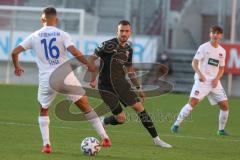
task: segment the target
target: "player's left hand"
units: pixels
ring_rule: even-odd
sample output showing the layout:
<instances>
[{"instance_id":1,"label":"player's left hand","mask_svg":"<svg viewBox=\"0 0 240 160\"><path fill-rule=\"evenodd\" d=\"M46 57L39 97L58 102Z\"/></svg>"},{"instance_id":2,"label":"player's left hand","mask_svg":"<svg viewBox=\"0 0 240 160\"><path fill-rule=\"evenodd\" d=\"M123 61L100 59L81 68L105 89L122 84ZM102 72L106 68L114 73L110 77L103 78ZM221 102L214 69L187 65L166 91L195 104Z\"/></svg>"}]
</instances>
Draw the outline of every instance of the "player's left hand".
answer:
<instances>
[{"instance_id":1,"label":"player's left hand","mask_svg":"<svg viewBox=\"0 0 240 160\"><path fill-rule=\"evenodd\" d=\"M211 83L212 87L215 88L217 87L219 80L220 79L214 79Z\"/></svg>"},{"instance_id":2,"label":"player's left hand","mask_svg":"<svg viewBox=\"0 0 240 160\"><path fill-rule=\"evenodd\" d=\"M14 72L16 76L21 76L24 72L24 70L20 67L16 67Z\"/></svg>"}]
</instances>

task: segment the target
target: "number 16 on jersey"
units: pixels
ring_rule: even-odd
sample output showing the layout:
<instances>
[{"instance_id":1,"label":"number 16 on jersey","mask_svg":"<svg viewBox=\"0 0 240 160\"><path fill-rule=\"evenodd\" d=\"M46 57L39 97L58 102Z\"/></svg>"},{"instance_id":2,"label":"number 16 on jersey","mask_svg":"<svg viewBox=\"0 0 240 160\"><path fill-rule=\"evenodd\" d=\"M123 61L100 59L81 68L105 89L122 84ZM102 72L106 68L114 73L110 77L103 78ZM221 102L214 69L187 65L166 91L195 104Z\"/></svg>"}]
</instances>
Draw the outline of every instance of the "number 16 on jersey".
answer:
<instances>
[{"instance_id":1,"label":"number 16 on jersey","mask_svg":"<svg viewBox=\"0 0 240 160\"><path fill-rule=\"evenodd\" d=\"M41 44L43 44L45 55L46 59L49 61L50 65L58 64L60 62L56 61L59 57L60 54L59 49L56 45L54 45L55 40L56 42L56 38L52 38L49 42L48 44L46 39L42 39L41 42ZM56 60L53 60L54 59Z\"/></svg>"}]
</instances>

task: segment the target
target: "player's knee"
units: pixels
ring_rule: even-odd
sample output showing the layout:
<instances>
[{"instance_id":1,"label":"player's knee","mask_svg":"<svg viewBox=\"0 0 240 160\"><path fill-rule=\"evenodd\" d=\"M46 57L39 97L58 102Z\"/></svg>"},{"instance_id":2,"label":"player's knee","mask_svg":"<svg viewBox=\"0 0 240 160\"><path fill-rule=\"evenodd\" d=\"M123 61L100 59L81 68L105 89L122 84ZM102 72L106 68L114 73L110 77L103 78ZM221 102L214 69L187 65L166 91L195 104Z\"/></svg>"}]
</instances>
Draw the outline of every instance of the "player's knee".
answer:
<instances>
[{"instance_id":1,"label":"player's knee","mask_svg":"<svg viewBox=\"0 0 240 160\"><path fill-rule=\"evenodd\" d=\"M220 109L224 111L227 111L229 109L228 102L226 101L222 101L224 102L220 102L219 105Z\"/></svg>"},{"instance_id":2,"label":"player's knee","mask_svg":"<svg viewBox=\"0 0 240 160\"><path fill-rule=\"evenodd\" d=\"M46 108L40 107L40 116L48 116L48 108Z\"/></svg>"},{"instance_id":3,"label":"player's knee","mask_svg":"<svg viewBox=\"0 0 240 160\"><path fill-rule=\"evenodd\" d=\"M119 114L119 116L118 114L116 118L119 123L124 123L126 120L126 115L124 114Z\"/></svg>"},{"instance_id":4,"label":"player's knee","mask_svg":"<svg viewBox=\"0 0 240 160\"><path fill-rule=\"evenodd\" d=\"M133 109L138 113L142 113L140 112L144 111L144 107L142 103L140 102L138 102L133 105Z\"/></svg>"},{"instance_id":5,"label":"player's knee","mask_svg":"<svg viewBox=\"0 0 240 160\"><path fill-rule=\"evenodd\" d=\"M195 107L199 102L199 100L195 98L190 98L189 103L192 107Z\"/></svg>"},{"instance_id":6,"label":"player's knee","mask_svg":"<svg viewBox=\"0 0 240 160\"><path fill-rule=\"evenodd\" d=\"M228 111L228 107L221 107L220 109L224 111Z\"/></svg>"}]
</instances>

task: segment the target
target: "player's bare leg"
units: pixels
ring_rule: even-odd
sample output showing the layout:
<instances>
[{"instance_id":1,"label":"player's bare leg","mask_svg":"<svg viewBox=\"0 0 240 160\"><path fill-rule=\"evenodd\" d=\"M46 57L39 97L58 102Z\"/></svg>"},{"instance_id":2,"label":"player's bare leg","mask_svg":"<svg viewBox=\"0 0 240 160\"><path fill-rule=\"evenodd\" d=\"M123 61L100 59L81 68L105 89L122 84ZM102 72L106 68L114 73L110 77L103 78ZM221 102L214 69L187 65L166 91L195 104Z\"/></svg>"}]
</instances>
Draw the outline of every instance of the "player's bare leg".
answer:
<instances>
[{"instance_id":1,"label":"player's bare leg","mask_svg":"<svg viewBox=\"0 0 240 160\"><path fill-rule=\"evenodd\" d=\"M43 142L43 146L42 151L44 153L51 153L52 151L52 150L49 137L49 126L50 120L48 114L48 108L46 107L41 107L40 110L40 115L38 119L40 129L42 137Z\"/></svg>"},{"instance_id":2,"label":"player's bare leg","mask_svg":"<svg viewBox=\"0 0 240 160\"><path fill-rule=\"evenodd\" d=\"M80 111L84 112L86 119L91 123L93 127L97 132L101 138L102 139L102 143L101 143L103 147L110 147L111 145L111 141L110 141L108 136L100 120L100 119L96 113L89 104L87 96L83 96L83 97L74 103L82 110Z\"/></svg>"},{"instance_id":3,"label":"player's bare leg","mask_svg":"<svg viewBox=\"0 0 240 160\"><path fill-rule=\"evenodd\" d=\"M199 99L198 99L191 97L189 100L189 102L183 106L175 122L172 126L171 129L172 133L177 133L178 131L178 129L180 125L183 121L186 117L187 118L195 106L199 103Z\"/></svg>"},{"instance_id":4,"label":"player's bare leg","mask_svg":"<svg viewBox=\"0 0 240 160\"><path fill-rule=\"evenodd\" d=\"M143 125L147 130L152 137L155 145L166 148L171 148L173 147L169 144L160 139L153 123L151 118L145 110L141 102L138 102L133 105L133 108L137 113Z\"/></svg>"},{"instance_id":5,"label":"player's bare leg","mask_svg":"<svg viewBox=\"0 0 240 160\"><path fill-rule=\"evenodd\" d=\"M220 109L219 118L219 126L218 135L224 136L229 135L225 130L224 131L228 118L229 112L229 108L228 101L226 100L224 101L222 101L218 103Z\"/></svg>"}]
</instances>

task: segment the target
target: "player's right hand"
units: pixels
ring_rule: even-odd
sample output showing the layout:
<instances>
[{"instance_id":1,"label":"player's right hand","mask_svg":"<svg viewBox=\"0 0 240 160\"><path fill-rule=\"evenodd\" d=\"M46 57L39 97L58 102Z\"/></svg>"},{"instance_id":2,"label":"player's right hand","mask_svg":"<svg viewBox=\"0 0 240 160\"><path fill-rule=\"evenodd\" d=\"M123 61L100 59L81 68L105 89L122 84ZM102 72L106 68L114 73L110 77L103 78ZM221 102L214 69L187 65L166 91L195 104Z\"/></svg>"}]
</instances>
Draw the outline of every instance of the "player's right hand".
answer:
<instances>
[{"instance_id":1,"label":"player's right hand","mask_svg":"<svg viewBox=\"0 0 240 160\"><path fill-rule=\"evenodd\" d=\"M16 76L21 76L24 72L24 71L21 67L17 67L17 69L16 67L14 72Z\"/></svg>"},{"instance_id":2,"label":"player's right hand","mask_svg":"<svg viewBox=\"0 0 240 160\"><path fill-rule=\"evenodd\" d=\"M201 82L205 82L206 80L205 76L202 74L200 74L199 77L199 81Z\"/></svg>"},{"instance_id":3,"label":"player's right hand","mask_svg":"<svg viewBox=\"0 0 240 160\"><path fill-rule=\"evenodd\" d=\"M96 80L94 80L90 82L90 86L93 88L96 88L96 82L97 84Z\"/></svg>"}]
</instances>

